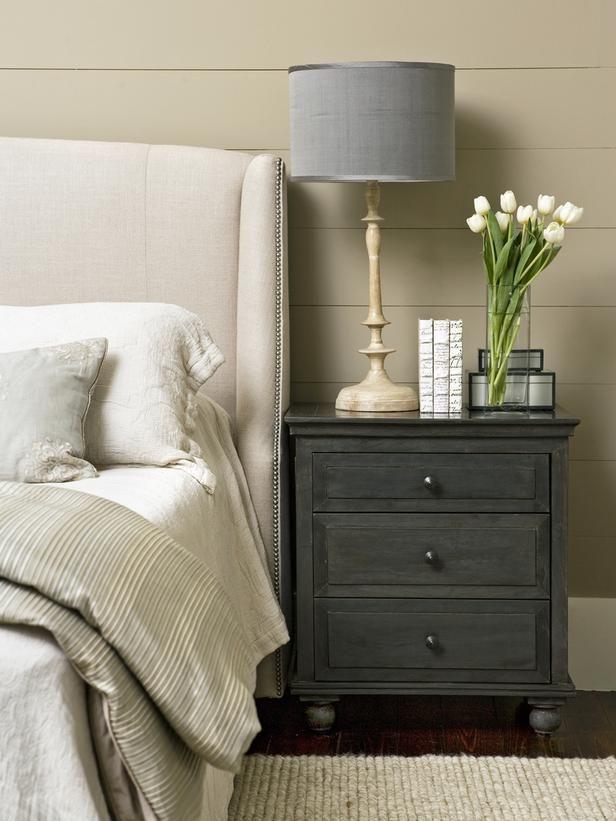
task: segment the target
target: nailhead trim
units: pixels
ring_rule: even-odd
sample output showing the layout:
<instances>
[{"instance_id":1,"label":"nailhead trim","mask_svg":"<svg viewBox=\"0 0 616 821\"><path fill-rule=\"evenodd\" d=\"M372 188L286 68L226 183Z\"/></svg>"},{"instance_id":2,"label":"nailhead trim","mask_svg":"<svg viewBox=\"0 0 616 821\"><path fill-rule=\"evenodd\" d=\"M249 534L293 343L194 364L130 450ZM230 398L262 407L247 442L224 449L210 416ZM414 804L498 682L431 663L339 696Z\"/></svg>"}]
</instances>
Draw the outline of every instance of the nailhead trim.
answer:
<instances>
[{"instance_id":1,"label":"nailhead trim","mask_svg":"<svg viewBox=\"0 0 616 821\"><path fill-rule=\"evenodd\" d=\"M275 366L274 430L273 435L273 525L272 529L273 539L273 582L274 590L279 602L281 602L281 565L280 464L282 419L283 363L283 287L284 265L283 223L284 215L284 193L283 189L284 165L282 159L277 158L276 167L275 196ZM283 693L282 652L279 648L275 654L275 667L276 691L279 698Z\"/></svg>"}]
</instances>

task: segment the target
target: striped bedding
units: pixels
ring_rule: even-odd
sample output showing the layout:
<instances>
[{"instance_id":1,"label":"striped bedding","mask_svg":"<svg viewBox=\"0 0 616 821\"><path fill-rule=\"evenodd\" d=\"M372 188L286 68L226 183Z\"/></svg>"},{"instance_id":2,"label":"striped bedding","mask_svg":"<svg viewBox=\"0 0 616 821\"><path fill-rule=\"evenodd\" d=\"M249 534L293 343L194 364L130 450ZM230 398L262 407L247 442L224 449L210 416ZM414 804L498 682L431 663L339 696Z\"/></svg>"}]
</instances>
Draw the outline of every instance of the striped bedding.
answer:
<instances>
[{"instance_id":1,"label":"striped bedding","mask_svg":"<svg viewBox=\"0 0 616 821\"><path fill-rule=\"evenodd\" d=\"M259 727L252 695L255 663L287 638L282 620L257 640L245 633L242 622L213 570L166 534L133 511L105 499L56 487L2 482L0 486L0 623L39 625L50 631L83 678L105 698L112 734L131 775L160 821L199 818L204 762L223 769L236 770L242 755Z\"/></svg>"}]
</instances>

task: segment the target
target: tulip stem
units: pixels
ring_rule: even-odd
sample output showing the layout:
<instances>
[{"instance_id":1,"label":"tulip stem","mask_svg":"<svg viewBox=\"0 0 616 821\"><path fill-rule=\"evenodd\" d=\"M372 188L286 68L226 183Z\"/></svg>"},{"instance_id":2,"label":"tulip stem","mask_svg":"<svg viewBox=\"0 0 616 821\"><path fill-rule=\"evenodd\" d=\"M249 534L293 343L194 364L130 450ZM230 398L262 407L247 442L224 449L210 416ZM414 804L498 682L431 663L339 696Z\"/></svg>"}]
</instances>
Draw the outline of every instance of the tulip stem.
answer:
<instances>
[{"instance_id":1,"label":"tulip stem","mask_svg":"<svg viewBox=\"0 0 616 821\"><path fill-rule=\"evenodd\" d=\"M527 265L523 270L517 280L517 283L520 284L523 278L527 271L531 270L533 266L536 262L539 259L546 249L551 247L547 241L536 255ZM547 266L543 265L539 270L533 277L539 273Z\"/></svg>"},{"instance_id":2,"label":"tulip stem","mask_svg":"<svg viewBox=\"0 0 616 821\"><path fill-rule=\"evenodd\" d=\"M506 285L496 285L488 289L488 331L489 347L487 368L488 386L488 405L498 406L504 404L507 387L508 362L519 332L522 311L527 287L513 287Z\"/></svg>"},{"instance_id":3,"label":"tulip stem","mask_svg":"<svg viewBox=\"0 0 616 821\"><path fill-rule=\"evenodd\" d=\"M494 274L496 266L496 255L494 243L490 229L489 230L489 226L486 230L490 246L491 255L492 259L492 275L494 278Z\"/></svg>"}]
</instances>

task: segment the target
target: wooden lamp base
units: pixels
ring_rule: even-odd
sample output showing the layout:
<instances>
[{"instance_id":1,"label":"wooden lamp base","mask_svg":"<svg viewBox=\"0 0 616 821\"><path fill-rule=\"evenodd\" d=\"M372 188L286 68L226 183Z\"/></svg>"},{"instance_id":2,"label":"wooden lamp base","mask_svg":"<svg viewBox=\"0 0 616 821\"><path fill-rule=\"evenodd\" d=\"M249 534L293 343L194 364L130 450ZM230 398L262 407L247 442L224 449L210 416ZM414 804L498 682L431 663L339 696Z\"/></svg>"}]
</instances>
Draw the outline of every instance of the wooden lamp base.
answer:
<instances>
[{"instance_id":1,"label":"wooden lamp base","mask_svg":"<svg viewBox=\"0 0 616 821\"><path fill-rule=\"evenodd\" d=\"M361 383L343 388L338 395L335 406L340 410L372 412L398 412L418 410L418 398L416 393L411 387L400 384L393 383L384 369L380 371L370 371Z\"/></svg>"},{"instance_id":2,"label":"wooden lamp base","mask_svg":"<svg viewBox=\"0 0 616 821\"><path fill-rule=\"evenodd\" d=\"M366 201L368 212L363 221L367 223L366 236L366 243L369 259L370 283L370 300L368 318L362 323L371 329L371 337L368 347L358 350L369 358L370 370L361 383L343 388L338 395L335 407L340 410L363 412L400 412L417 410L419 405L416 393L412 388L392 382L384 366L385 357L396 350L392 348L386 348L382 340L382 328L390 323L385 318L382 311L380 272L380 224L383 220L378 213L380 199L379 182L369 180L366 185Z\"/></svg>"}]
</instances>

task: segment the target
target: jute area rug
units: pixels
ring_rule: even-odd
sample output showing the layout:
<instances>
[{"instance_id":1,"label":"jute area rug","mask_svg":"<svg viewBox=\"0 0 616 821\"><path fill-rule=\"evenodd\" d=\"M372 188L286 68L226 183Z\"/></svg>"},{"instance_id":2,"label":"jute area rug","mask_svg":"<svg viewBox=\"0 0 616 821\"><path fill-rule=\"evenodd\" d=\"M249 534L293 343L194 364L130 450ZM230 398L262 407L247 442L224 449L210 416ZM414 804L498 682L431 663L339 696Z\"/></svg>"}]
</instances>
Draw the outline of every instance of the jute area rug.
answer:
<instances>
[{"instance_id":1,"label":"jute area rug","mask_svg":"<svg viewBox=\"0 0 616 821\"><path fill-rule=\"evenodd\" d=\"M442 756L401 757L327 756L271 756L255 755L246 757L230 806L229 821L411 821L498 821L503 818L509 821L594 821L598 819L616 820L616 758L598 759L578 759Z\"/></svg>"}]
</instances>

